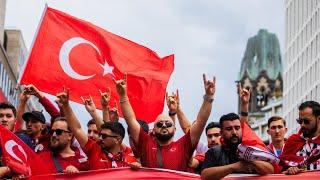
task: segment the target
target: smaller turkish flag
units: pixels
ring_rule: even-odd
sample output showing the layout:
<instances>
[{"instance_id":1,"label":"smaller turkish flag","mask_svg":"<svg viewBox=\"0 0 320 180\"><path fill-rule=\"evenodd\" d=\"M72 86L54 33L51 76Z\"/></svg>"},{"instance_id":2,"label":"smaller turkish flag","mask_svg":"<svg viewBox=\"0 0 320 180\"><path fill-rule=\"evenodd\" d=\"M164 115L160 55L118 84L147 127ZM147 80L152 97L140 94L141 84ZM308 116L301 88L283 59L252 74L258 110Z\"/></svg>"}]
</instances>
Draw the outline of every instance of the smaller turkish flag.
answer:
<instances>
[{"instance_id":1,"label":"smaller turkish flag","mask_svg":"<svg viewBox=\"0 0 320 180\"><path fill-rule=\"evenodd\" d=\"M70 89L70 99L75 102L82 103L81 96L87 97L90 94L98 108L101 108L99 90L105 91L109 86L111 90L111 103L119 99L112 78L118 79L122 79L126 72L128 81L127 90L130 101L137 118L151 123L163 110L166 87L174 67L174 55L161 58L153 51L145 47L126 39L111 33L88 22L81 20L59 11L48 7L45 11L37 36L34 42L33 47L20 80L20 84L33 84L41 91L54 95L64 86Z\"/></svg>"},{"instance_id":2,"label":"smaller turkish flag","mask_svg":"<svg viewBox=\"0 0 320 180\"><path fill-rule=\"evenodd\" d=\"M18 174L22 174L27 176L28 177L32 175L34 175L49 174L50 172L46 167L46 165L38 156L35 152L20 139L10 131L1 125L0 126L0 134L2 154L2 158L5 164L14 172Z\"/></svg>"},{"instance_id":3,"label":"smaller turkish flag","mask_svg":"<svg viewBox=\"0 0 320 180\"><path fill-rule=\"evenodd\" d=\"M242 132L242 144L243 144L247 146L253 146L262 150L267 151L268 151L267 147L263 142L249 126L245 122L241 122Z\"/></svg>"}]
</instances>

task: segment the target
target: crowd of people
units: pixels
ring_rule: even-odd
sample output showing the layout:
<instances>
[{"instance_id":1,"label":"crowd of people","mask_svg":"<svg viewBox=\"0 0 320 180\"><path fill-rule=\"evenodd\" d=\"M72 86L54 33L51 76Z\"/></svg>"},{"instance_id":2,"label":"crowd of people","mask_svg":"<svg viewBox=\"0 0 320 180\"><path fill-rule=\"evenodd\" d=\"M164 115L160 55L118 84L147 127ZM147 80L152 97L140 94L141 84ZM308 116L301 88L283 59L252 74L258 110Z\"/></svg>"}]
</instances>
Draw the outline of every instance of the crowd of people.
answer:
<instances>
[{"instance_id":1,"label":"crowd of people","mask_svg":"<svg viewBox=\"0 0 320 180\"><path fill-rule=\"evenodd\" d=\"M0 123L17 136L44 160L52 174L61 173L73 174L83 171L123 167L129 167L135 170L143 167L168 169L201 174L201 179L220 179L232 173L253 173L263 175L283 172L288 175L294 175L306 170L320 169L320 158L308 163L303 163L315 149L320 149L320 103L313 101L303 102L299 107L299 116L296 122L301 126L300 130L285 140L285 135L287 131L285 119L276 115L268 120L268 133L271 137L271 142L267 147L268 151L285 163L276 164L263 158L250 161L240 158L237 151L238 147L243 141L243 125L248 122L248 116L250 96L250 91L238 85L241 114L231 113L223 115L218 122L211 122L206 125L211 113L216 87L215 78L209 80L203 74L204 94L201 107L195 120L191 123L185 115L180 104L179 93L178 91L166 95L166 102L169 112L160 114L156 119L152 128L145 122L136 118L127 93L127 79L125 74L124 79L114 80L119 98L119 102L110 102L111 93L110 89L105 92L100 92L101 96L102 116L97 112L96 107L91 97L82 98L84 107L92 118L87 124L87 132L85 132L69 103L69 89L63 88L56 96L57 109L49 99L33 85L26 85L20 95L20 102L17 108L7 102L0 102ZM35 96L51 117L49 122L41 111L35 111L25 112L27 102L31 96ZM0 173L0 178L16 176L16 172L1 160ZM118 103L120 107L127 126L128 136L130 145L124 144L125 128L119 121ZM173 141L177 122L185 133L179 140ZM199 141L201 134L205 130L207 140L206 144Z\"/></svg>"}]
</instances>

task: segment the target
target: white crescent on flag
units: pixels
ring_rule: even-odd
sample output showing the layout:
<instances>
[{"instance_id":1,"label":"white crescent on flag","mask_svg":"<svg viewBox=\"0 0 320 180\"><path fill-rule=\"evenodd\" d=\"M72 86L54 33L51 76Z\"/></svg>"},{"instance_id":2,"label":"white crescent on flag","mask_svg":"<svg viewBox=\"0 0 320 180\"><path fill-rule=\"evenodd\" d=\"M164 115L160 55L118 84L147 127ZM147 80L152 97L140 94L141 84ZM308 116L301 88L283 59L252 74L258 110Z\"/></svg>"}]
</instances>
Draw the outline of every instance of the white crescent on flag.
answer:
<instances>
[{"instance_id":1,"label":"white crescent on flag","mask_svg":"<svg viewBox=\"0 0 320 180\"><path fill-rule=\"evenodd\" d=\"M13 147L16 146L17 146L20 152L24 155L25 159L26 160L27 160L27 156L26 153L22 147L13 140L10 140L5 143L5 148L6 150L10 155L11 156L18 161L23 162L21 163L26 163L22 161L21 158L18 157L13 151Z\"/></svg>"}]
</instances>

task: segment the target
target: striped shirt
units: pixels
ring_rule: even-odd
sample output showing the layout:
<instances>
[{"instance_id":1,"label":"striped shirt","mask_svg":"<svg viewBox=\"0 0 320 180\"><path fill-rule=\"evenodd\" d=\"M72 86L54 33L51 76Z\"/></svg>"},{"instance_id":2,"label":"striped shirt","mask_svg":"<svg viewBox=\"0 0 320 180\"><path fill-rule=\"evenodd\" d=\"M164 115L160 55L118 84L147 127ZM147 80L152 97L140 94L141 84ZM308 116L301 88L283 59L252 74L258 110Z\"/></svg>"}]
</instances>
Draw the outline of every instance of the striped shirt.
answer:
<instances>
[{"instance_id":1,"label":"striped shirt","mask_svg":"<svg viewBox=\"0 0 320 180\"><path fill-rule=\"evenodd\" d=\"M306 141L305 145L303 146L301 150L296 153L297 156L301 156L305 159L310 156L311 152L315 149L320 149L320 144L318 144L314 143L309 140L307 139L309 138L304 138ZM309 165L307 165L307 170L319 170L320 168L320 159L316 161ZM315 137L313 138L311 139L313 139L317 138ZM302 134L301 136L303 137Z\"/></svg>"}]
</instances>

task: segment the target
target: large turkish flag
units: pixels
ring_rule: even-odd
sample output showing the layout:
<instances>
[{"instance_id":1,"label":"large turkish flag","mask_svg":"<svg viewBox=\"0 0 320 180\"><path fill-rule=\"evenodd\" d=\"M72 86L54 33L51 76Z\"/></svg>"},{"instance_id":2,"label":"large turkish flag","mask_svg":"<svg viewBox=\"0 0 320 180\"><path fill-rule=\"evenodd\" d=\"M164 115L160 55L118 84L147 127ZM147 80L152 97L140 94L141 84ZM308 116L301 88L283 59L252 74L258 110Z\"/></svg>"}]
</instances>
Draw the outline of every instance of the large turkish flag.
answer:
<instances>
[{"instance_id":1,"label":"large turkish flag","mask_svg":"<svg viewBox=\"0 0 320 180\"><path fill-rule=\"evenodd\" d=\"M55 95L63 85L70 89L70 99L81 104L81 95L86 97L90 94L93 98L96 105L100 108L100 98L99 89L103 91L110 87L112 91L112 96L111 103L114 99L118 100L118 96L112 78L119 79L124 77L124 73L128 73L128 95L137 118L149 122L154 121L157 115L163 111L165 92L170 76L174 68L174 55L161 58L153 51L145 47L126 39L111 33L88 22L78 19L67 14L51 8L47 8L42 19L34 44L20 81L21 84L27 84L31 83L44 92Z\"/></svg>"}]
</instances>

